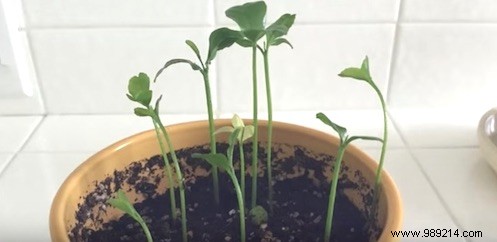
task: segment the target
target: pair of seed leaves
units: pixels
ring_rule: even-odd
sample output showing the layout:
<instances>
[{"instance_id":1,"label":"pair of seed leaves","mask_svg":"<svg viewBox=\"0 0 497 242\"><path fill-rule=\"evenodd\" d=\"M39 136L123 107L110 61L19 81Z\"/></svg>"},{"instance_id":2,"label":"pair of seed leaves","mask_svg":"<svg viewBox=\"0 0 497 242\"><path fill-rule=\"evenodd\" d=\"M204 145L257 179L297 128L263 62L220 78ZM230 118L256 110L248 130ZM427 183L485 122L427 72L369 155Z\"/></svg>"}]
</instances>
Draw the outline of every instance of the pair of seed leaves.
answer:
<instances>
[{"instance_id":1,"label":"pair of seed leaves","mask_svg":"<svg viewBox=\"0 0 497 242\"><path fill-rule=\"evenodd\" d=\"M371 85L375 85L370 74L369 67L369 61L367 55L360 66L362 67L350 67L343 70L339 75L340 77L351 78L362 81L364 81ZM338 133L340 140L342 144L347 144L357 139L372 140L383 142L383 140L379 138L375 137L367 136L356 136L348 137L346 128L337 124L333 122L323 113L319 113L315 116L325 124L331 127Z\"/></svg>"},{"instance_id":2,"label":"pair of seed leaves","mask_svg":"<svg viewBox=\"0 0 497 242\"><path fill-rule=\"evenodd\" d=\"M140 215L133 206L123 191L124 190L118 190L115 197L108 200L107 203L131 216L134 220L141 224L145 223L141 216Z\"/></svg>"},{"instance_id":3,"label":"pair of seed leaves","mask_svg":"<svg viewBox=\"0 0 497 242\"><path fill-rule=\"evenodd\" d=\"M233 126L226 126L219 128L221 129L216 130L215 134L224 133L230 133L228 140L228 148L227 152L228 156L220 153L214 154L202 154L196 153L191 155L194 158L200 158L205 160L214 166L219 167L225 170L230 176L234 174L234 170L232 162L231 164L232 157L227 157L233 154L234 145L237 141L242 146L243 142L253 136L254 132L254 125L249 125L245 126L242 119L237 115L235 114L231 121Z\"/></svg>"}]
</instances>

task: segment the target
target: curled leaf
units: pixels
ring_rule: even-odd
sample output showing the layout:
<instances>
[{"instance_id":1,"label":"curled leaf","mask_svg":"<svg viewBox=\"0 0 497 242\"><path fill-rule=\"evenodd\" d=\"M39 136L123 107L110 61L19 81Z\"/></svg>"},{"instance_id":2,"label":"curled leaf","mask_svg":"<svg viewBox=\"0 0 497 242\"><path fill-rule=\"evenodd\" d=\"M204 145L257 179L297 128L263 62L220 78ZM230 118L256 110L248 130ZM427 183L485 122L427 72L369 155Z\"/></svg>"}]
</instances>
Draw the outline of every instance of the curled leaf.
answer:
<instances>
[{"instance_id":1,"label":"curled leaf","mask_svg":"<svg viewBox=\"0 0 497 242\"><path fill-rule=\"evenodd\" d=\"M235 113L231 120L232 124L233 127L236 128L243 127L245 126L242 119L236 114Z\"/></svg>"},{"instance_id":2,"label":"curled leaf","mask_svg":"<svg viewBox=\"0 0 497 242\"><path fill-rule=\"evenodd\" d=\"M277 38L279 39L274 39L276 40L272 41L270 45L275 46L277 46L283 43L287 44L289 46L293 49L293 46L287 39L283 38Z\"/></svg>"},{"instance_id":3,"label":"curled leaf","mask_svg":"<svg viewBox=\"0 0 497 242\"><path fill-rule=\"evenodd\" d=\"M147 116L151 116L150 110L142 108L135 108L134 111L135 115L143 117Z\"/></svg>"},{"instance_id":4,"label":"curled leaf","mask_svg":"<svg viewBox=\"0 0 497 242\"><path fill-rule=\"evenodd\" d=\"M167 68L172 65L181 63L185 63L190 65L193 70L201 70L201 67L199 66L195 63L189 60L185 59L173 59L166 62L166 63L156 74L154 78L154 82L156 82L157 79L162 72Z\"/></svg>"},{"instance_id":5,"label":"curled leaf","mask_svg":"<svg viewBox=\"0 0 497 242\"><path fill-rule=\"evenodd\" d=\"M213 133L216 135L222 133L232 133L234 129L233 127L228 126L224 126L218 129Z\"/></svg>"},{"instance_id":6,"label":"curled leaf","mask_svg":"<svg viewBox=\"0 0 497 242\"><path fill-rule=\"evenodd\" d=\"M339 135L341 139L345 138L346 132L347 134L347 129L333 122L324 114L320 112L321 113L316 114L316 118L317 118L323 122L325 124L333 128Z\"/></svg>"},{"instance_id":7,"label":"curled leaf","mask_svg":"<svg viewBox=\"0 0 497 242\"><path fill-rule=\"evenodd\" d=\"M199 60L200 61L202 61L199 50L195 43L194 42L190 40L186 40L185 43L192 49Z\"/></svg>"},{"instance_id":8,"label":"curled leaf","mask_svg":"<svg viewBox=\"0 0 497 242\"><path fill-rule=\"evenodd\" d=\"M209 50L208 54L207 63L210 63L215 57L218 51L223 49L229 47L239 40L244 38L243 37L239 31L232 30L228 28L220 28L212 32L209 38Z\"/></svg>"},{"instance_id":9,"label":"curled leaf","mask_svg":"<svg viewBox=\"0 0 497 242\"><path fill-rule=\"evenodd\" d=\"M270 45L275 45L272 43L278 39L278 38L287 34L290 28L293 24L295 20L296 15L294 14L284 14L277 20L272 24L266 28L265 33L266 31L266 37L269 44Z\"/></svg>"}]
</instances>

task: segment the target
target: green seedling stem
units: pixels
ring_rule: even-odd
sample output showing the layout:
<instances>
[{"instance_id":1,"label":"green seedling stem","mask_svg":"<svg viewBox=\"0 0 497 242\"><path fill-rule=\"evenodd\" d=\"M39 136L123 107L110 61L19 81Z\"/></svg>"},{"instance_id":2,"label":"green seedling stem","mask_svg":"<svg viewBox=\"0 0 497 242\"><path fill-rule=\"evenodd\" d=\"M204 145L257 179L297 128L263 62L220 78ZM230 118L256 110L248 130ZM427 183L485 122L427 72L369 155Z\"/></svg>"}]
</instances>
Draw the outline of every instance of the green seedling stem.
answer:
<instances>
[{"instance_id":1,"label":"green seedling stem","mask_svg":"<svg viewBox=\"0 0 497 242\"><path fill-rule=\"evenodd\" d=\"M214 124L213 113L211 93L210 86L208 65L205 66L202 64L203 67L202 74L204 81L207 105L208 117L209 125L210 147L210 152L214 155L216 152L216 139L214 133L215 129ZM216 204L219 205L219 187L218 168L214 166L212 169L213 180L214 198Z\"/></svg>"},{"instance_id":2,"label":"green seedling stem","mask_svg":"<svg viewBox=\"0 0 497 242\"><path fill-rule=\"evenodd\" d=\"M349 137L347 134L347 129L339 125L332 122L324 113L319 113L315 116L327 125L333 128L339 135L340 141L333 171L333 178L332 178L329 196L327 214L325 226L324 242L329 242L331 237L331 233L333 222L333 217L335 205L337 191L339 178L343 156L346 149L349 144L353 141L359 139L377 141L383 142L383 140L379 138L370 136L355 136Z\"/></svg>"},{"instance_id":3,"label":"green seedling stem","mask_svg":"<svg viewBox=\"0 0 497 242\"><path fill-rule=\"evenodd\" d=\"M154 130L155 130L160 149L163 157L166 169L165 171L168 179L168 182L170 186L169 192L170 200L171 212L173 220L174 222L177 218L176 207L176 202L174 188L174 183L172 174L171 169L163 141L161 137L161 131L159 126L153 119ZM149 106L149 110L151 109Z\"/></svg>"},{"instance_id":4,"label":"green seedling stem","mask_svg":"<svg viewBox=\"0 0 497 242\"><path fill-rule=\"evenodd\" d=\"M258 161L258 107L257 84L257 57L256 55L257 51L257 47L255 43L252 49L252 67L253 89L253 122L254 130L252 146L252 162L251 167L252 183L251 204L251 208L254 208L256 205L257 197L257 193Z\"/></svg>"},{"instance_id":5,"label":"green seedling stem","mask_svg":"<svg viewBox=\"0 0 497 242\"><path fill-rule=\"evenodd\" d=\"M266 92L267 100L268 121L267 132L267 155L266 159L268 186L268 191L269 209L272 214L273 212L273 200L272 167L272 162L271 158L272 154L272 133L273 129L272 122L273 121L272 104L271 89L269 71L269 63L268 59L269 53L269 43L263 52L264 67L265 73Z\"/></svg>"},{"instance_id":6,"label":"green seedling stem","mask_svg":"<svg viewBox=\"0 0 497 242\"><path fill-rule=\"evenodd\" d=\"M241 242L246 242L245 214L244 201L241 188L238 180L235 173L233 165L233 155L234 145L238 137L238 135L242 129L238 128L233 130L229 138L229 146L227 152L227 156L220 154L200 154L196 153L191 156L194 158L200 158L204 159L214 166L217 166L225 170L229 176L235 189L240 215L240 238Z\"/></svg>"},{"instance_id":7,"label":"green seedling stem","mask_svg":"<svg viewBox=\"0 0 497 242\"><path fill-rule=\"evenodd\" d=\"M156 122L159 126L166 141L168 145L173 162L175 167L178 183L180 194L180 202L181 216L182 236L183 242L188 242L187 231L186 205L185 191L184 182L181 169L173 146L169 136L165 128L161 122L159 117L156 115Z\"/></svg>"}]
</instances>

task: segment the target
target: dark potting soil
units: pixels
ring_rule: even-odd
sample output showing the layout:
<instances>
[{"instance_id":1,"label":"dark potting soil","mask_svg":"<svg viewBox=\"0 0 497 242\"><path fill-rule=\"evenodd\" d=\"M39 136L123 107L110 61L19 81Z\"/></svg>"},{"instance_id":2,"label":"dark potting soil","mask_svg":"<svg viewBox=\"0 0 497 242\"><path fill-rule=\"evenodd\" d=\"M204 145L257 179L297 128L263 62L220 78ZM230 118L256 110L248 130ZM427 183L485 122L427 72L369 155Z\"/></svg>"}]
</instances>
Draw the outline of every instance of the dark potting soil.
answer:
<instances>
[{"instance_id":1,"label":"dark potting soil","mask_svg":"<svg viewBox=\"0 0 497 242\"><path fill-rule=\"evenodd\" d=\"M78 222L69 235L72 241L146 241L143 231L138 223L126 214L116 221L104 222L106 201L111 194L126 184L131 185L135 192L144 196L144 200L134 205L139 214L143 217L150 229L154 241L171 242L182 241L180 215L177 221L172 221L169 200L169 192L157 195L156 190L162 180L164 163L161 156L155 156L143 162L134 162L124 171L116 171L104 181L95 183L95 188L84 199L77 214ZM305 242L322 241L325 223L329 190L329 183L325 182L324 169L331 169L332 157L323 155L319 157L310 157L304 148L295 148L292 156L273 161L274 209L267 223L260 225L255 225L250 222L250 217L246 216L246 231L247 241L278 241L285 242L300 241ZM240 241L240 223L236 196L230 179L225 173L220 172L219 182L220 186L220 206L214 203L212 188L212 180L211 176L193 178L186 173L187 224L189 241L210 241L214 242L231 241ZM336 201L331 241L349 242L369 241L369 234L364 216L348 199L343 192L339 192ZM210 170L209 165L204 161L190 157L192 153L209 153L207 146L183 149L176 153L183 166L192 167L184 173L193 172L196 168ZM265 156L264 148L260 146L258 189L257 203L269 211L267 178L263 176ZM250 172L251 152L251 144L244 145L245 153L246 171ZM246 177L246 207L250 205L251 187L251 177L249 172ZM340 178L339 191L346 187L351 186L345 177ZM86 226L89 222L97 224L99 229L91 229ZM218 152L225 152L227 146L221 143L218 147ZM235 167L239 167L238 154L234 155ZM179 192L175 193L179 211ZM143 170L147 170L147 176L143 176ZM313 175L317 179L310 179L308 175ZM272 157L277 157L277 150ZM99 212L95 214L95 206Z\"/></svg>"}]
</instances>

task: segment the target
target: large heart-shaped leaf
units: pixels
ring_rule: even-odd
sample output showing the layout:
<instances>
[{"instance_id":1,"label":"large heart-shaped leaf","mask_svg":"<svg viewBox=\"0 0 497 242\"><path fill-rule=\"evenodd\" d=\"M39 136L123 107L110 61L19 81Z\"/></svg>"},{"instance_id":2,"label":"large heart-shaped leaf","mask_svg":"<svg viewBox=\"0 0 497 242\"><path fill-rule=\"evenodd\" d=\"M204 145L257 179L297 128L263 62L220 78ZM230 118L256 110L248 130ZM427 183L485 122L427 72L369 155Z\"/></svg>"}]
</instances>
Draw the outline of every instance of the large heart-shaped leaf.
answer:
<instances>
[{"instance_id":1,"label":"large heart-shaped leaf","mask_svg":"<svg viewBox=\"0 0 497 242\"><path fill-rule=\"evenodd\" d=\"M266 13L267 7L264 1L254 2L246 3L242 5L232 7L228 9L225 13L227 17L233 20L238 24L243 35L248 39L254 43L264 35L264 20Z\"/></svg>"},{"instance_id":2,"label":"large heart-shaped leaf","mask_svg":"<svg viewBox=\"0 0 497 242\"><path fill-rule=\"evenodd\" d=\"M175 64L184 63L189 64L193 70L202 70L200 69L202 68L192 61L187 59L173 59L166 62L166 63L156 74L154 78L154 82L156 82L157 79L162 72L169 67Z\"/></svg>"},{"instance_id":3,"label":"large heart-shaped leaf","mask_svg":"<svg viewBox=\"0 0 497 242\"><path fill-rule=\"evenodd\" d=\"M229 47L239 40L243 38L242 34L238 31L232 30L228 28L220 28L212 32L209 38L209 51L207 61L207 63L210 63L215 57L218 51L223 49Z\"/></svg>"}]
</instances>

